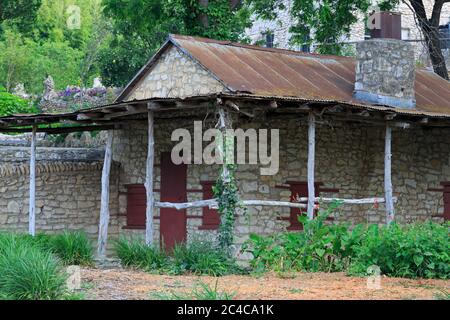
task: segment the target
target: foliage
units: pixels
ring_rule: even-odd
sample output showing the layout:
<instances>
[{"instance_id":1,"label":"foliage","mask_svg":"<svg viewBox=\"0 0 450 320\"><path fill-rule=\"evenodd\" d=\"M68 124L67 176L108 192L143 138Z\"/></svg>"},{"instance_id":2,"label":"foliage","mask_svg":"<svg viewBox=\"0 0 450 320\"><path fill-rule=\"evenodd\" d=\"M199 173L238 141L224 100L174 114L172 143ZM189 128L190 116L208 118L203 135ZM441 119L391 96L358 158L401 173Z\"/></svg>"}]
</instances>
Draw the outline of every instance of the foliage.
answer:
<instances>
[{"instance_id":1,"label":"foliage","mask_svg":"<svg viewBox=\"0 0 450 320\"><path fill-rule=\"evenodd\" d=\"M309 271L313 272L322 271L330 272L346 270L351 260L353 253L354 247L360 240L362 232L361 227L356 228L349 232L348 229L348 224L327 224L326 219L335 208L339 205L336 203L330 206L325 212L319 212L315 219L309 220L304 216L298 219L303 223L304 228L303 232L289 233L283 233L265 237L251 234L249 242L245 245L244 249L252 253L254 258L251 262L251 266L258 272L270 269L278 272L297 271Z\"/></svg>"},{"instance_id":2,"label":"foliage","mask_svg":"<svg viewBox=\"0 0 450 320\"><path fill-rule=\"evenodd\" d=\"M0 87L0 116L5 116L13 114L26 113L33 113L38 112L36 108L30 105L30 103L26 100L9 93L8 93L4 87Z\"/></svg>"},{"instance_id":3,"label":"foliage","mask_svg":"<svg viewBox=\"0 0 450 320\"><path fill-rule=\"evenodd\" d=\"M36 14L41 4L41 0L0 0L0 24L5 21L8 21L13 24L17 27L22 31L29 31L32 25L36 18ZM0 25L0 34L2 30Z\"/></svg>"},{"instance_id":4,"label":"foliage","mask_svg":"<svg viewBox=\"0 0 450 320\"><path fill-rule=\"evenodd\" d=\"M199 282L193 290L189 293L181 293L173 291L169 293L153 293L151 296L157 299L162 300L232 300L236 294L218 290L218 280L216 280L214 287L202 282Z\"/></svg>"},{"instance_id":5,"label":"foliage","mask_svg":"<svg viewBox=\"0 0 450 320\"><path fill-rule=\"evenodd\" d=\"M60 258L65 265L83 265L88 266L93 264L93 247L91 242L86 234L82 232L72 231L64 231L63 233L49 236L43 241L45 249L46 248Z\"/></svg>"},{"instance_id":6,"label":"foliage","mask_svg":"<svg viewBox=\"0 0 450 320\"><path fill-rule=\"evenodd\" d=\"M37 246L32 244L31 238L17 236L10 234L2 234L0 237L0 298L5 299L36 300L59 299L65 296L65 286L66 276L62 270L59 262L52 253L42 250Z\"/></svg>"},{"instance_id":7,"label":"foliage","mask_svg":"<svg viewBox=\"0 0 450 320\"><path fill-rule=\"evenodd\" d=\"M375 225L368 227L360 244L356 247L352 264L349 272L355 274L364 274L369 266L376 265L380 267L382 273L390 276L414 278L416 277L429 278L442 278L446 279L450 277L450 244L448 234L448 225L441 225L430 222L417 224L403 225L405 226L394 224L388 227L378 227Z\"/></svg>"},{"instance_id":8,"label":"foliage","mask_svg":"<svg viewBox=\"0 0 450 320\"><path fill-rule=\"evenodd\" d=\"M207 7L202 7L199 1L181 0L137 0L133 1L103 0L105 16L113 21L113 33L108 40L109 45L101 50L99 60L103 80L109 85L125 85L133 75L159 47L167 37L168 33L174 33L235 41L241 39L245 28L250 25L250 16L247 8L239 5L239 1L219 0L209 0Z\"/></svg>"},{"instance_id":9,"label":"foliage","mask_svg":"<svg viewBox=\"0 0 450 320\"><path fill-rule=\"evenodd\" d=\"M380 267L382 273L389 276L402 277L448 278L450 274L450 261L449 250L448 225L441 225L430 222L402 226L395 224L389 226L367 225L358 225L352 228L347 224L325 224L325 218L336 207L332 206L325 212L320 214L313 220L309 221L301 217L300 221L304 224L304 231L296 233L283 233L267 237L252 235L245 249L253 254L252 267L257 271L273 270L278 272L295 271L324 271L328 272L339 271L347 271L352 274L362 275L367 273L367 269L374 264Z\"/></svg>"},{"instance_id":10,"label":"foliage","mask_svg":"<svg viewBox=\"0 0 450 320\"><path fill-rule=\"evenodd\" d=\"M130 239L123 237L115 242L115 250L123 266L135 267L149 271L157 271L162 269L166 266L168 258L166 256L159 248L147 246L143 240L138 238L132 238Z\"/></svg>"},{"instance_id":11,"label":"foliage","mask_svg":"<svg viewBox=\"0 0 450 320\"><path fill-rule=\"evenodd\" d=\"M223 174L219 178L213 188L214 197L218 200L218 211L221 216L221 222L219 228L219 243L222 249L230 251L230 247L233 243L234 233L234 226L236 210L240 205L240 199L235 178L235 165L227 164L226 169L228 173L227 180L224 179Z\"/></svg>"},{"instance_id":12,"label":"foliage","mask_svg":"<svg viewBox=\"0 0 450 320\"><path fill-rule=\"evenodd\" d=\"M190 273L198 275L205 275L220 276L238 271L233 259L231 259L223 249L214 245L211 241L196 239L187 244L180 244L175 246L172 255L173 257L172 262L169 268L171 273L180 274Z\"/></svg>"},{"instance_id":13,"label":"foliage","mask_svg":"<svg viewBox=\"0 0 450 320\"><path fill-rule=\"evenodd\" d=\"M115 242L115 249L118 256L124 266L134 267L148 271L153 272L172 274L184 274L207 275L218 276L231 273L238 272L235 262L219 249L212 242L194 239L187 244L180 244L175 247L172 252L165 252L155 247L147 246L142 239L136 238L122 238Z\"/></svg>"}]
</instances>

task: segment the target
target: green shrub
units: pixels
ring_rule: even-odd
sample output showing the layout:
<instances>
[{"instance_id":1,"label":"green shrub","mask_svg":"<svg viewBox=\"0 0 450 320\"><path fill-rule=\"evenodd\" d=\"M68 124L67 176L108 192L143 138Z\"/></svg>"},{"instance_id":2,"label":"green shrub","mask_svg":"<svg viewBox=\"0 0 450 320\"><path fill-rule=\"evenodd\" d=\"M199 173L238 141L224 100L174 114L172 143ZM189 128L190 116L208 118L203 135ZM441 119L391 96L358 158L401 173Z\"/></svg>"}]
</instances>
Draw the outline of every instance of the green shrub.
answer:
<instances>
[{"instance_id":1,"label":"green shrub","mask_svg":"<svg viewBox=\"0 0 450 320\"><path fill-rule=\"evenodd\" d=\"M93 264L93 246L86 233L77 231L66 231L60 234L45 236L40 241L43 247L46 248L56 254L62 261L66 265L84 265L88 266Z\"/></svg>"},{"instance_id":2,"label":"green shrub","mask_svg":"<svg viewBox=\"0 0 450 320\"><path fill-rule=\"evenodd\" d=\"M123 237L115 242L115 250L118 256L121 261L122 265L126 266L130 266L140 268L149 271L157 271L161 269L165 266L167 262L167 258L163 252L157 248L153 247L147 246L143 240L139 238L127 238Z\"/></svg>"},{"instance_id":3,"label":"green shrub","mask_svg":"<svg viewBox=\"0 0 450 320\"><path fill-rule=\"evenodd\" d=\"M219 276L236 272L237 268L233 259L231 259L224 249L222 249L211 241L198 239L194 239L187 244L176 245L171 255L173 255L170 266L170 272L177 274L181 274L190 273L198 275L204 275Z\"/></svg>"},{"instance_id":4,"label":"green shrub","mask_svg":"<svg viewBox=\"0 0 450 320\"><path fill-rule=\"evenodd\" d=\"M339 271L347 271L351 274L364 275L370 266L377 265L385 275L398 277L450 278L450 244L448 234L449 224L443 225L430 222L407 225L402 226L395 224L389 226L367 225L358 225L352 228L347 223L333 224L325 223L326 217L340 204L336 203L330 206L328 210L319 214L314 220L308 221L304 216L299 219L304 225L304 232L285 233L264 237L252 234L244 249L254 254L250 265L257 272L272 270L277 272L296 271L324 271L328 272Z\"/></svg>"},{"instance_id":5,"label":"green shrub","mask_svg":"<svg viewBox=\"0 0 450 320\"><path fill-rule=\"evenodd\" d=\"M449 224L445 225L441 225L430 222L407 225L401 225L393 224L387 227L373 225L367 228L365 235L360 245L355 248L355 252L352 264L349 272L352 274L365 274L368 267L372 265L377 265L383 274L398 277L404 277L413 278L417 277L428 278L439 278L448 279L450 275L450 244L448 234L448 230Z\"/></svg>"},{"instance_id":6,"label":"green shrub","mask_svg":"<svg viewBox=\"0 0 450 320\"><path fill-rule=\"evenodd\" d=\"M172 252L165 252L155 247L149 247L140 238L122 238L115 242L115 248L117 255L121 261L122 265L136 267L148 271L173 274L185 274L208 275L218 276L235 272L239 272L234 260L228 257L226 253L211 242L194 239L187 244L176 245Z\"/></svg>"},{"instance_id":7,"label":"green shrub","mask_svg":"<svg viewBox=\"0 0 450 320\"><path fill-rule=\"evenodd\" d=\"M37 108L30 106L30 103L26 100L12 94L8 93L4 87L0 87L0 116L5 116L14 114L25 113L33 113L37 112Z\"/></svg>"},{"instance_id":8,"label":"green shrub","mask_svg":"<svg viewBox=\"0 0 450 320\"><path fill-rule=\"evenodd\" d=\"M295 232L283 233L265 237L256 235L251 235L249 241L245 244L244 249L252 253L254 257L250 264L257 273L266 270L273 270L278 272L295 271L309 271L313 272L322 271L328 272L345 270L348 266L351 260L353 253L354 246L359 243L362 233L361 227L356 228L349 233L349 224L330 224L326 223L327 217L338 207L339 203L334 203L324 212L320 212L315 219L310 221L304 216L299 219L304 227L303 232Z\"/></svg>"},{"instance_id":9,"label":"green shrub","mask_svg":"<svg viewBox=\"0 0 450 320\"><path fill-rule=\"evenodd\" d=\"M37 246L29 245L29 241L25 238L16 237L13 235L1 237L0 252L0 298L5 299L30 300L59 299L64 296L66 276L62 270L59 262L51 253L39 249Z\"/></svg>"}]
</instances>

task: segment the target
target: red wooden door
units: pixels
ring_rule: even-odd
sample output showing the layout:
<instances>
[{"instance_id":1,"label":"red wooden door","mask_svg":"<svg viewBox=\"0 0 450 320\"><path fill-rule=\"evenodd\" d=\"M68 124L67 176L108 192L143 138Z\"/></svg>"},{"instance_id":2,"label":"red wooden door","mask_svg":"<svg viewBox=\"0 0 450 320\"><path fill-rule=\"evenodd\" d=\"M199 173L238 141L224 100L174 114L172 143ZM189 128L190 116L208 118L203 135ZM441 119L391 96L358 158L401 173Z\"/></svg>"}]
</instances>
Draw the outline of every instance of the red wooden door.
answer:
<instances>
[{"instance_id":1,"label":"red wooden door","mask_svg":"<svg viewBox=\"0 0 450 320\"><path fill-rule=\"evenodd\" d=\"M160 196L162 202L186 202L187 172L187 166L184 164L177 165L173 164L170 153L162 153L161 158L161 179ZM183 242L186 240L186 210L179 210L167 208L160 208L160 240L165 249L172 249L175 244Z\"/></svg>"}]
</instances>

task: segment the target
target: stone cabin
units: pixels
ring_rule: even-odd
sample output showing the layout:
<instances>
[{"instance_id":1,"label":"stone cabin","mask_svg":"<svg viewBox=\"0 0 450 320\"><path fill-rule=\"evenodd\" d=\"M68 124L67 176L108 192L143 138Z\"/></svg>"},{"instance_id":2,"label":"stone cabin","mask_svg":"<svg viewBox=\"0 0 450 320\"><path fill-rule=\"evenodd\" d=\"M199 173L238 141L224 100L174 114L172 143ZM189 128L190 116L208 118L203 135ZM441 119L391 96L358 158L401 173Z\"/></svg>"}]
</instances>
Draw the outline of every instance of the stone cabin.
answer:
<instances>
[{"instance_id":1,"label":"stone cabin","mask_svg":"<svg viewBox=\"0 0 450 320\"><path fill-rule=\"evenodd\" d=\"M198 142L194 121L200 121L203 130L216 127L225 114L228 127L246 129L279 129L279 163L273 175L261 175L261 169L269 163L237 164L236 178L242 200L261 201L255 205L248 205L246 215L237 213L234 240L239 247L251 233L266 234L288 230L295 232L303 229L297 218L299 214L313 213L315 197L349 199L329 219L357 223L385 223L392 219L401 223L430 219L441 221L450 219L450 84L430 71L415 68L414 54L409 44L400 40L374 39L359 43L357 58L318 55L286 50L265 48L209 39L172 35L131 81L113 104L66 114L20 115L0 118L1 131L17 131L20 126L64 122L74 122L74 127L64 129L81 131L105 129L110 131L103 169L103 188L99 169L93 175L86 166L77 165L78 175L69 174L68 170L36 170L36 231L66 228L89 229L94 237L99 232L99 242L106 242L106 230L111 238L123 234L146 234L155 243L163 242L167 248L198 234L215 235L221 219L212 205L178 210L171 207L161 207L161 203L183 203L213 198L212 185L221 173L221 164L208 164L193 157L189 163L174 164L171 157L172 148L179 142L171 139L174 129L186 129ZM0 175L0 220L2 229L12 228L25 230L28 221L28 169ZM284 205L309 195L309 201L301 208ZM37 168L52 160L40 158L38 147ZM264 205L264 200L280 201L280 206ZM265 151L273 156L276 151L273 144ZM34 131L57 132L42 126ZM18 199L12 196L16 189L23 190ZM12 197L20 208L10 205ZM55 187L48 191L48 180ZM92 204L86 212L86 204Z\"/></svg>"}]
</instances>

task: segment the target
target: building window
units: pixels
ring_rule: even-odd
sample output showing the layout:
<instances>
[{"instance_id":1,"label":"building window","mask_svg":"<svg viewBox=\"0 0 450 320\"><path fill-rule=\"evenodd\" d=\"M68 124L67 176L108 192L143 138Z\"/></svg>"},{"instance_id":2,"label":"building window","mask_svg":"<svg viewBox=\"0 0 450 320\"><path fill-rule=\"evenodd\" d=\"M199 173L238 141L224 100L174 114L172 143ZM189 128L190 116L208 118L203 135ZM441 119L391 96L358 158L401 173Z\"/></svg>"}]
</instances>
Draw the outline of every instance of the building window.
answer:
<instances>
[{"instance_id":1,"label":"building window","mask_svg":"<svg viewBox=\"0 0 450 320\"><path fill-rule=\"evenodd\" d=\"M133 229L144 229L146 220L146 191L145 186L140 184L141 185L127 185L127 223L126 228Z\"/></svg>"},{"instance_id":2,"label":"building window","mask_svg":"<svg viewBox=\"0 0 450 320\"><path fill-rule=\"evenodd\" d=\"M220 224L220 216L217 210L208 208L209 207L203 207L202 224L198 229L205 230L217 230ZM215 181L203 181L199 183L201 183L203 192L203 200L214 199L213 189L214 184L215 186Z\"/></svg>"},{"instance_id":3,"label":"building window","mask_svg":"<svg viewBox=\"0 0 450 320\"><path fill-rule=\"evenodd\" d=\"M408 28L402 28L401 32L401 36L402 40L409 40L410 38L410 29Z\"/></svg>"},{"instance_id":4,"label":"building window","mask_svg":"<svg viewBox=\"0 0 450 320\"><path fill-rule=\"evenodd\" d=\"M273 32L269 31L268 31L264 33L263 32L263 36L265 40L265 47L269 48L273 48L274 46L274 36Z\"/></svg>"}]
</instances>

